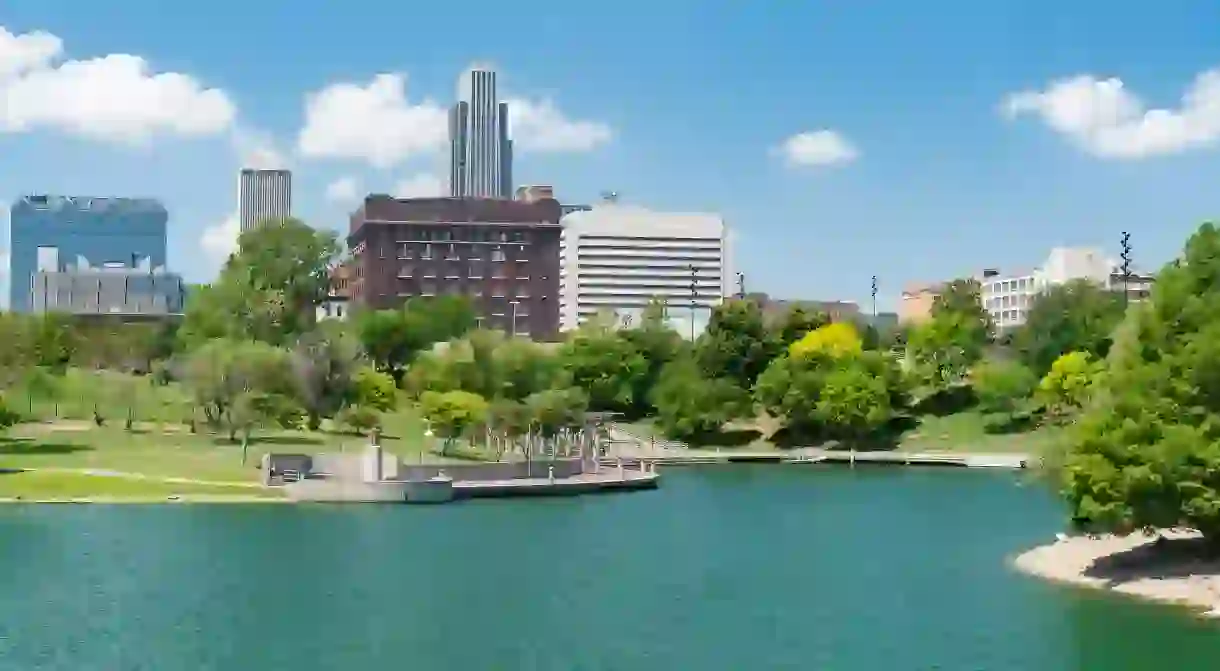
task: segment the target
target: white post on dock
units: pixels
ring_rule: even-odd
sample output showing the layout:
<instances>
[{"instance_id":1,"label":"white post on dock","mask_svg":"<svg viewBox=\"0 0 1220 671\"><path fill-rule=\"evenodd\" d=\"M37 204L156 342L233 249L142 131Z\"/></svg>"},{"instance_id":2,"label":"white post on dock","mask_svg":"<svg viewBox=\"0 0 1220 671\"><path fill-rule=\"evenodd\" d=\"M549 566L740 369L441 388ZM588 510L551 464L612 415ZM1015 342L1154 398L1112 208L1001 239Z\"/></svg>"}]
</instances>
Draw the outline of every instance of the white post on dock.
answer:
<instances>
[{"instance_id":1,"label":"white post on dock","mask_svg":"<svg viewBox=\"0 0 1220 671\"><path fill-rule=\"evenodd\" d=\"M855 462L855 452L854 448L851 448L849 454L850 466L854 468Z\"/></svg>"},{"instance_id":2,"label":"white post on dock","mask_svg":"<svg viewBox=\"0 0 1220 671\"><path fill-rule=\"evenodd\" d=\"M625 465L623 460L621 456L618 459L618 464L619 476L621 480L626 480L625 469Z\"/></svg>"}]
</instances>

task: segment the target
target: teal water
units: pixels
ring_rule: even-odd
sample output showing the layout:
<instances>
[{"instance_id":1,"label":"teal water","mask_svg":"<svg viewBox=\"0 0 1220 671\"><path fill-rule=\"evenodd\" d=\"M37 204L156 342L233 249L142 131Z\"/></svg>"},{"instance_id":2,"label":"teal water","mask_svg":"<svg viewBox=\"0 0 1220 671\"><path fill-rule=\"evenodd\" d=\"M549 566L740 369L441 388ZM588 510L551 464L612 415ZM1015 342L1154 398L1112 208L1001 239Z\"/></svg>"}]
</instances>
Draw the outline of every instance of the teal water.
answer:
<instances>
[{"instance_id":1,"label":"teal water","mask_svg":"<svg viewBox=\"0 0 1220 671\"><path fill-rule=\"evenodd\" d=\"M1005 557L1051 537L1063 518L1051 496L1011 474L907 469L831 469L773 466L667 470L657 492L564 499L469 502L438 507L86 506L0 508L0 669L75 671L554 670L704 671L725 670L1179 671L1220 668L1220 625L1200 621L1177 609L1041 583L1010 571Z\"/></svg>"}]
</instances>

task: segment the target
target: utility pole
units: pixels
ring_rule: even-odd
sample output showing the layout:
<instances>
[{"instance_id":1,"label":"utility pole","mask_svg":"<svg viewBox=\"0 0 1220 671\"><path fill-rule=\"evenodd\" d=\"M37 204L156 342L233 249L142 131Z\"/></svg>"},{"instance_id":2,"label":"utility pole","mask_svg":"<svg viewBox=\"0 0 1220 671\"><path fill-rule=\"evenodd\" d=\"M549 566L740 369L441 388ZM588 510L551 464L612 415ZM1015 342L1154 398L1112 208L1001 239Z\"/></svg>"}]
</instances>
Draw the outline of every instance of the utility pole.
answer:
<instances>
[{"instance_id":1,"label":"utility pole","mask_svg":"<svg viewBox=\"0 0 1220 671\"><path fill-rule=\"evenodd\" d=\"M1122 232L1120 241L1122 262L1121 267L1123 291L1123 303L1125 308L1129 300L1129 285L1131 274L1131 266L1132 258L1131 253L1130 236L1129 232Z\"/></svg>"},{"instance_id":2,"label":"utility pole","mask_svg":"<svg viewBox=\"0 0 1220 671\"><path fill-rule=\"evenodd\" d=\"M690 339L693 344L695 338L695 316L697 304L697 267L692 263L688 268L690 272Z\"/></svg>"},{"instance_id":3,"label":"utility pole","mask_svg":"<svg viewBox=\"0 0 1220 671\"><path fill-rule=\"evenodd\" d=\"M875 325L877 314L876 299L878 291L878 279L876 275L871 276L871 291L872 313L874 324Z\"/></svg>"},{"instance_id":4,"label":"utility pole","mask_svg":"<svg viewBox=\"0 0 1220 671\"><path fill-rule=\"evenodd\" d=\"M741 272L737 272L736 276L738 288L738 298L744 300L746 296L745 279L745 275Z\"/></svg>"}]
</instances>

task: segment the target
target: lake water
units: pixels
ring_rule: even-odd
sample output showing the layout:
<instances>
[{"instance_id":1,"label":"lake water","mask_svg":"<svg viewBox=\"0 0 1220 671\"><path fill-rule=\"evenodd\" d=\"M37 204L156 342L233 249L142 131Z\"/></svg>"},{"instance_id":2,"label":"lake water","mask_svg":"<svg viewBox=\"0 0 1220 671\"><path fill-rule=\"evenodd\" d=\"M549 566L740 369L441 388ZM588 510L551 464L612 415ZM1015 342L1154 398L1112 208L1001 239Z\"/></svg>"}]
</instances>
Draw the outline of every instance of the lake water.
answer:
<instances>
[{"instance_id":1,"label":"lake water","mask_svg":"<svg viewBox=\"0 0 1220 671\"><path fill-rule=\"evenodd\" d=\"M617 671L803 670L1176 671L1220 668L1220 625L1200 621L1177 609L1048 584L1013 573L1004 560L1020 549L1049 540L1063 521L1051 495L1011 474L971 471L763 466L668 470L656 492L578 498L466 502L437 507L149 506L0 506L0 670L86 671L474 670Z\"/></svg>"}]
</instances>

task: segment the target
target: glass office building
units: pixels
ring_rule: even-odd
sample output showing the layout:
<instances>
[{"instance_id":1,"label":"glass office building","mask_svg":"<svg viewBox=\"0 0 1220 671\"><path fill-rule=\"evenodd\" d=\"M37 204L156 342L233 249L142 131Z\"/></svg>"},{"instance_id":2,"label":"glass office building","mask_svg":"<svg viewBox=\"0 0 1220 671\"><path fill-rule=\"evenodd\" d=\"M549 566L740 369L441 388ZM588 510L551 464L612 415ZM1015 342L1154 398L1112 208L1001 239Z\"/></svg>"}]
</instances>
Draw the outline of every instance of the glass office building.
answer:
<instances>
[{"instance_id":1,"label":"glass office building","mask_svg":"<svg viewBox=\"0 0 1220 671\"><path fill-rule=\"evenodd\" d=\"M10 310L27 313L35 308L33 297L38 276L42 276L41 288L46 289L46 274L110 271L119 274L165 274L168 212L161 203L152 199L75 197L36 195L18 199L10 209L11 230L10 253Z\"/></svg>"}]
</instances>

